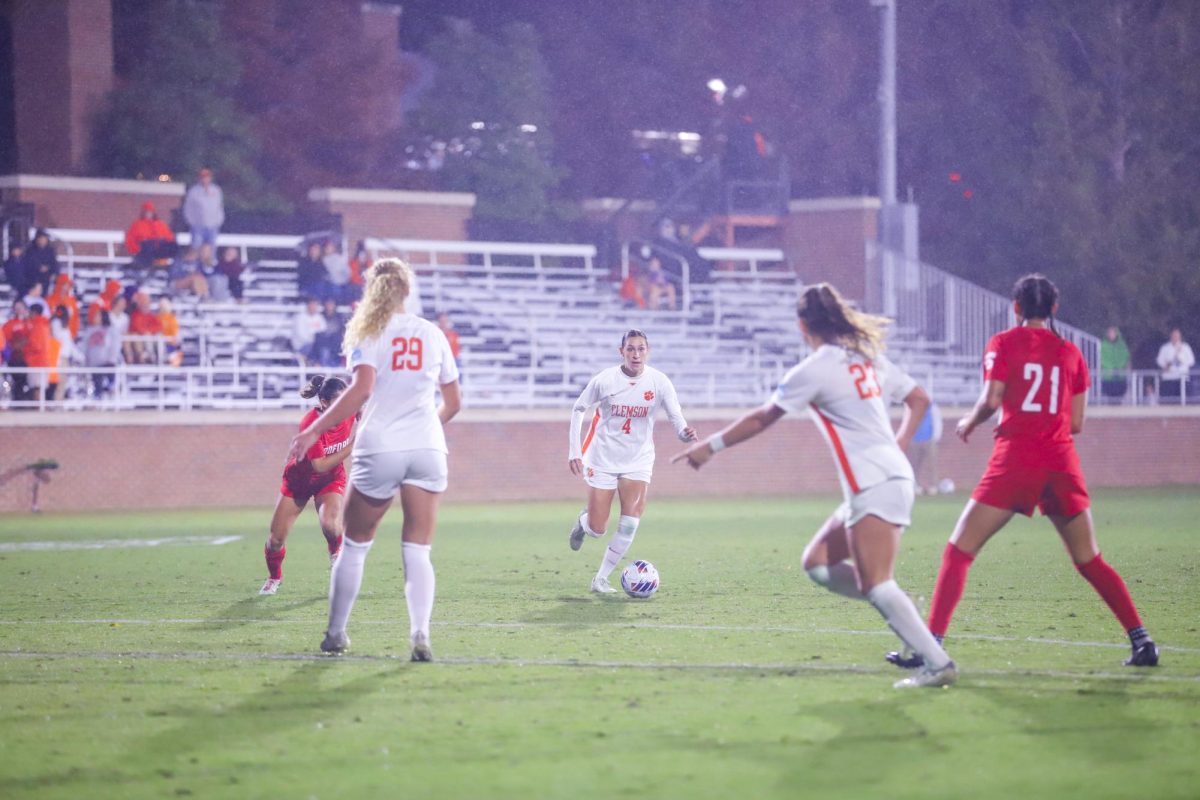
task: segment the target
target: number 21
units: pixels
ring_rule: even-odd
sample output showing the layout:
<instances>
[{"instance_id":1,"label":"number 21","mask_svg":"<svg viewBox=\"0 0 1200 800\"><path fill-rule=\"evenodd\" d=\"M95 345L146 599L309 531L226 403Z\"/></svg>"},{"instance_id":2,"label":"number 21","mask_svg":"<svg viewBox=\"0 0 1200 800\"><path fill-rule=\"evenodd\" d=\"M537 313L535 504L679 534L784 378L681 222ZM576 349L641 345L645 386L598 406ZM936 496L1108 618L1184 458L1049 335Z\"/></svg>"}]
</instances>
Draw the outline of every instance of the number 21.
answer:
<instances>
[{"instance_id":1,"label":"number 21","mask_svg":"<svg viewBox=\"0 0 1200 800\"><path fill-rule=\"evenodd\" d=\"M1024 365L1023 375L1025 380L1033 380L1021 406L1021 411L1036 412L1044 411L1042 405L1034 399L1040 388L1044 377L1044 367L1038 363L1029 362ZM1051 369L1050 378L1050 401L1048 407L1044 410L1052 415L1057 413L1059 392L1060 370L1059 366L1055 366Z\"/></svg>"}]
</instances>

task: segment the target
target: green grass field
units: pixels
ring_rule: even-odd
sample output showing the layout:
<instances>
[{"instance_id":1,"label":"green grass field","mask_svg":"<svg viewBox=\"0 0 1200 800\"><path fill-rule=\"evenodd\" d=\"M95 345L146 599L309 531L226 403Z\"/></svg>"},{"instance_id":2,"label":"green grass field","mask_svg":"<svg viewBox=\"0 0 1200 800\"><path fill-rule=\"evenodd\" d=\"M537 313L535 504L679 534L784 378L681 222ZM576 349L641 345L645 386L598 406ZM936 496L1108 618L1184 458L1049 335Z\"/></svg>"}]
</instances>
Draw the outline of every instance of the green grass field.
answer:
<instances>
[{"instance_id":1,"label":"green grass field","mask_svg":"<svg viewBox=\"0 0 1200 800\"><path fill-rule=\"evenodd\" d=\"M1096 515L1105 557L1123 573L1164 658L1156 671L1122 668L1126 638L1105 606L1073 569L1045 520L1017 520L978 559L947 644L962 669L960 684L948 690L894 691L898 672L880 659L896 642L871 607L825 593L810 584L799 565L804 542L834 504L833 498L731 502L652 502L630 555L654 561L664 577L661 591L649 602L586 592L601 552L594 540L574 554L565 541L577 504L446 505L434 551L439 583L433 630L436 664L409 664L397 511L371 553L362 595L351 620L352 655L336 660L315 655L324 625L328 564L314 518L308 514L292 534L281 594L257 597L265 571L260 552L270 509L161 513L19 516L0 518L0 666L0 798L155 797L305 798L878 797L1196 798L1200 793L1200 605L1196 600L1200 492L1180 490L1096 493ZM930 593L942 548L964 497L920 501L898 569L900 583L915 595ZM44 542L91 544L93 549L28 549ZM157 546L118 547L119 540L168 539ZM218 545L179 537L242 537Z\"/></svg>"}]
</instances>

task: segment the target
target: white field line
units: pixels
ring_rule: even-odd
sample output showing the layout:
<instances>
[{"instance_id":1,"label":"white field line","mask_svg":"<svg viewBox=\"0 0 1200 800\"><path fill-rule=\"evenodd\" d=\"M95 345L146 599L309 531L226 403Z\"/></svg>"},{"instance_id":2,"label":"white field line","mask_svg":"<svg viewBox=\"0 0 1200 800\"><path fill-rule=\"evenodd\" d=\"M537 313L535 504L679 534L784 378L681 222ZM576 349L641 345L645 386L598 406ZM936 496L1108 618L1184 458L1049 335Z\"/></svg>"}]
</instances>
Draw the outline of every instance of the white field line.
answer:
<instances>
[{"instance_id":1,"label":"white field line","mask_svg":"<svg viewBox=\"0 0 1200 800\"><path fill-rule=\"evenodd\" d=\"M801 663L794 664L734 662L696 663L686 662L646 662L566 659L533 659L494 657L439 657L436 663L453 666L498 666L652 670L754 672L776 672L787 675L801 672L835 674L901 674L893 667L870 667L857 664L823 664ZM40 652L18 651L0 651L0 657L39 660L67 659L78 660L116 660L274 662L340 661L366 663L409 663L406 655L355 655L331 656L313 653L184 652L95 652L73 651ZM990 677L1038 677L1074 680L1118 681L1134 683L1200 683L1200 675L1175 675L1137 671L1115 672L1076 672L1061 670L1027 669L971 669L966 675Z\"/></svg>"},{"instance_id":2,"label":"white field line","mask_svg":"<svg viewBox=\"0 0 1200 800\"><path fill-rule=\"evenodd\" d=\"M599 627L618 629L719 631L754 633L774 632L804 634L866 636L894 638L894 634L887 629L869 630L762 625L716 625L616 622L590 624L565 622L503 622L433 621L433 626L486 629L560 628ZM0 626L35 625L111 625L150 626L234 624L275 625L314 625L313 620L304 619L211 618L100 618L96 619L0 620ZM951 639L1005 643L1028 643L1067 647L1098 648L1128 650L1130 645L1122 643L964 633L952 635ZM373 625L400 626L409 624L407 619L355 621L355 625ZM1192 654L1200 654L1200 648L1165 645L1159 645L1160 651Z\"/></svg>"},{"instance_id":3,"label":"white field line","mask_svg":"<svg viewBox=\"0 0 1200 800\"><path fill-rule=\"evenodd\" d=\"M0 552L33 551L97 550L106 549L156 547L166 545L223 545L241 540L243 536L238 535L228 536L192 536L166 537L151 539L121 539L74 541L65 540L52 541L0 542Z\"/></svg>"}]
</instances>

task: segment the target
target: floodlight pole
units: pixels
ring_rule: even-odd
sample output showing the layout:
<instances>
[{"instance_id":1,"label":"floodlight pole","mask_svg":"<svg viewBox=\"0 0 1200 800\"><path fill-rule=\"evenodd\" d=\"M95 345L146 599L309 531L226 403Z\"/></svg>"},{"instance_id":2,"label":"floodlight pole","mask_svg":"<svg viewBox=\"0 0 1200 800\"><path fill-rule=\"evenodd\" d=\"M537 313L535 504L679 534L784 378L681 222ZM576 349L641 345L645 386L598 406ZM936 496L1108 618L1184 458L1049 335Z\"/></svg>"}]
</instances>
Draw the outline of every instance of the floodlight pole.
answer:
<instances>
[{"instance_id":1,"label":"floodlight pole","mask_svg":"<svg viewBox=\"0 0 1200 800\"><path fill-rule=\"evenodd\" d=\"M881 204L885 207L897 204L897 182L896 63L896 0L871 0L872 4L881 9L880 41L881 45L881 73L878 94L880 105L880 131L879 136L880 158L879 191Z\"/></svg>"}]
</instances>

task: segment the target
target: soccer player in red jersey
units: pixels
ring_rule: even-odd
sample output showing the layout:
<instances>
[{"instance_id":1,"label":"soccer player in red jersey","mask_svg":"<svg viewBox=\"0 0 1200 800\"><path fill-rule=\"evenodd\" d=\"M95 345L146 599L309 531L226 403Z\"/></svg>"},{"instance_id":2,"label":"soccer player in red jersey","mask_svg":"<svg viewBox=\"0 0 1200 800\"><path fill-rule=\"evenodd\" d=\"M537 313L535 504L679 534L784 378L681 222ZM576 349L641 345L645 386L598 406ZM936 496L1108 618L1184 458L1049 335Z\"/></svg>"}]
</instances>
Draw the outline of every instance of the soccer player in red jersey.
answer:
<instances>
[{"instance_id":1,"label":"soccer player in red jersey","mask_svg":"<svg viewBox=\"0 0 1200 800\"><path fill-rule=\"evenodd\" d=\"M1000 409L993 452L984 475L970 498L944 551L930 610L929 629L940 641L945 635L954 611L964 591L967 571L981 549L1018 512L1030 517L1036 507L1051 520L1080 574L1092 585L1129 634L1133 651L1127 666L1157 666L1159 653L1141 620L1123 579L1103 558L1098 549L1085 481L1072 437L1083 430L1089 380L1087 365L1077 347L1057 334L1052 318L1058 307L1058 289L1045 277L1034 273L1019 279L1012 294L1018 325L993 337L987 345L983 364L985 387L972 412L959 421L956 434L966 442L973 431ZM903 667L920 666L920 658L891 653L887 659Z\"/></svg>"},{"instance_id":2,"label":"soccer player in red jersey","mask_svg":"<svg viewBox=\"0 0 1200 800\"><path fill-rule=\"evenodd\" d=\"M322 531L326 540L331 564L335 562L342 545L342 510L346 481L344 462L352 448L354 415L324 433L299 459L289 458L284 470L281 488L270 526L270 534L264 550L269 575L260 591L261 595L276 595L282 580L282 564L286 554L285 543L291 529L310 498L314 498ZM302 431L321 415L347 387L346 381L336 377L328 378L317 375L299 392L303 398L317 397L320 405L306 413L298 427Z\"/></svg>"}]
</instances>

